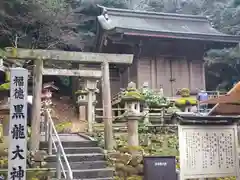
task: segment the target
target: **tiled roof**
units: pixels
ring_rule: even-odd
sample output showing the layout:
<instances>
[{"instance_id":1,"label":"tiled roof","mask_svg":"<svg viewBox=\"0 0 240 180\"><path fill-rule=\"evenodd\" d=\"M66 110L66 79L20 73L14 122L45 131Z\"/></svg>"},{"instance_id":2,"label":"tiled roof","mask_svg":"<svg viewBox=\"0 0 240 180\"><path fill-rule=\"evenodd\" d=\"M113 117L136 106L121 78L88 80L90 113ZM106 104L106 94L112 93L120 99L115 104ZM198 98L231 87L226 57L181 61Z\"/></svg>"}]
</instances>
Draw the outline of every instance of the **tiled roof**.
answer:
<instances>
[{"instance_id":1,"label":"tiled roof","mask_svg":"<svg viewBox=\"0 0 240 180\"><path fill-rule=\"evenodd\" d=\"M103 11L102 15L98 16L98 20L103 29L110 31L114 31L130 35L135 35L150 36L171 38L192 39L229 42L238 43L240 40L240 36L234 36L225 34L218 31L212 27L207 18L202 16L186 15L153 12L137 11L123 9L109 8L104 7L100 6Z\"/></svg>"}]
</instances>

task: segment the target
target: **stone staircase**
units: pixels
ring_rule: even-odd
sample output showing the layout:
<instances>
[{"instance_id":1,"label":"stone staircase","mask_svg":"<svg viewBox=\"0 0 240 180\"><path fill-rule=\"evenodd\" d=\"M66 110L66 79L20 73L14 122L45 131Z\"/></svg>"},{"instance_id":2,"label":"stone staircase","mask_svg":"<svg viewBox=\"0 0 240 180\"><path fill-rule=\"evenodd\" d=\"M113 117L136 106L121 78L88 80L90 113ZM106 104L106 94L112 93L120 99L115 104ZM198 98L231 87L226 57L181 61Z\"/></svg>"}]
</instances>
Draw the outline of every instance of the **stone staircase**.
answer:
<instances>
[{"instance_id":1,"label":"stone staircase","mask_svg":"<svg viewBox=\"0 0 240 180\"><path fill-rule=\"evenodd\" d=\"M103 150L97 145L97 141L92 140L85 135L75 134L59 134L60 138L66 154L73 173L74 180L113 180L113 169L108 167L107 166L107 162L104 155ZM56 153L53 149L53 155L49 155L46 160L48 168L56 168ZM43 141L44 137L42 137L42 141L40 143L40 148L43 150L47 150L48 144ZM66 163L62 165L66 167Z\"/></svg>"}]
</instances>

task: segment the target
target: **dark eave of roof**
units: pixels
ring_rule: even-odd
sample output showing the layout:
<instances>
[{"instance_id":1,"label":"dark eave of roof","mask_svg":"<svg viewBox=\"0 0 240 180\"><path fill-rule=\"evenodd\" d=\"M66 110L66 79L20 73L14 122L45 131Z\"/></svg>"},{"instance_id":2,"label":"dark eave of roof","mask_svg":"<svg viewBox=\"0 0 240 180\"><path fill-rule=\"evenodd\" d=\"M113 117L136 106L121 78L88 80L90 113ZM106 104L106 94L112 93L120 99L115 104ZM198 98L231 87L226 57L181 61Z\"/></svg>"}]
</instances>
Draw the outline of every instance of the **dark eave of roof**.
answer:
<instances>
[{"instance_id":1,"label":"dark eave of roof","mask_svg":"<svg viewBox=\"0 0 240 180\"><path fill-rule=\"evenodd\" d=\"M234 43L240 43L240 36L235 36L222 33L213 28L206 17L201 16L189 15L162 13L139 11L128 10L124 9L108 8L102 6L98 6L102 9L102 15L98 16L99 23L104 30L109 32L116 33L121 33L126 35L135 36L144 36L164 38L184 39L199 40Z\"/></svg>"}]
</instances>

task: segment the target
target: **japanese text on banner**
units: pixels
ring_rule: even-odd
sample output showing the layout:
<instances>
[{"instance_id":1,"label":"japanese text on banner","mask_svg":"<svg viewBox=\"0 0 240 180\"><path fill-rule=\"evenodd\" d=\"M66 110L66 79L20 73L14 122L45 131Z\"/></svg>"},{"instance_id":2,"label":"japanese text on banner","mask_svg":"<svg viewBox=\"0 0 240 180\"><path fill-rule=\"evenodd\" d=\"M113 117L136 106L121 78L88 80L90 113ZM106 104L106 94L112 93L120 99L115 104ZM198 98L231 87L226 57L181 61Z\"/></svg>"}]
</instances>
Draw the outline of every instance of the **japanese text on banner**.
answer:
<instances>
[{"instance_id":1,"label":"japanese text on banner","mask_svg":"<svg viewBox=\"0 0 240 180\"><path fill-rule=\"evenodd\" d=\"M28 70L21 68L11 68L11 78L10 101L10 115L9 136L9 140L8 165L8 180L26 180L26 170L27 148L27 99L28 93L27 89L28 77Z\"/></svg>"}]
</instances>

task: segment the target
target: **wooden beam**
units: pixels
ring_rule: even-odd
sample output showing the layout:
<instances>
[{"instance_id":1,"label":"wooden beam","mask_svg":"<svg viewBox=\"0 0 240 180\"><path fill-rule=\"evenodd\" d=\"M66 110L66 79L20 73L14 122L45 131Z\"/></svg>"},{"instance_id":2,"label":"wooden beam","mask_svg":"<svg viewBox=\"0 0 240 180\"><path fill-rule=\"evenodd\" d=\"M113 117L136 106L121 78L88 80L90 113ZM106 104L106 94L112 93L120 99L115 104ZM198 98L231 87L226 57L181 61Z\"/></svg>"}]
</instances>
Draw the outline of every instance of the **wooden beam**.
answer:
<instances>
[{"instance_id":1,"label":"wooden beam","mask_svg":"<svg viewBox=\"0 0 240 180\"><path fill-rule=\"evenodd\" d=\"M72 61L82 63L100 63L105 62L117 64L131 64L133 60L133 55L131 54L113 54L101 53L81 52L73 52L56 50L52 50L34 49L23 49L19 48L17 49L9 47L10 48L5 48L6 54L5 56L8 58L13 59L34 60L38 58L43 60L47 60L68 61Z\"/></svg>"},{"instance_id":2,"label":"wooden beam","mask_svg":"<svg viewBox=\"0 0 240 180\"><path fill-rule=\"evenodd\" d=\"M41 106L41 102L42 84L42 75L43 65L43 61L38 59L39 60L34 61L35 63L34 72L34 76L33 95L32 114L31 133L31 146L30 148L32 152L37 152L35 151L39 149L40 137L40 121L41 115L40 117Z\"/></svg>"},{"instance_id":3,"label":"wooden beam","mask_svg":"<svg viewBox=\"0 0 240 180\"><path fill-rule=\"evenodd\" d=\"M66 76L76 76L92 78L101 78L102 74L103 73L99 70L77 70L61 69L56 69L44 68L43 71L43 75L49 75Z\"/></svg>"}]
</instances>

